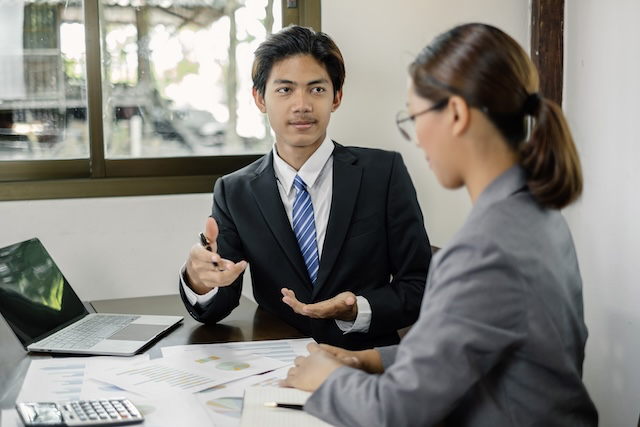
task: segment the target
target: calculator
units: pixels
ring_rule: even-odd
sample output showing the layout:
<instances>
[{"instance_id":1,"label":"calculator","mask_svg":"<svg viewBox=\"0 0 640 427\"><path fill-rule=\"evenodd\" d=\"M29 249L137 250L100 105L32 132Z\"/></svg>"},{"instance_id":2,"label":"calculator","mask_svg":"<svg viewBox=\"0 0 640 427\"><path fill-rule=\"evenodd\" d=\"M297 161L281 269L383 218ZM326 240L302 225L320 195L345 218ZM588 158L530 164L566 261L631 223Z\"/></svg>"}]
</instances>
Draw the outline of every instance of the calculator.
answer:
<instances>
[{"instance_id":1,"label":"calculator","mask_svg":"<svg viewBox=\"0 0 640 427\"><path fill-rule=\"evenodd\" d=\"M49 426L53 427L60 426L110 426L134 424L143 422L144 418L137 408L126 398L110 398L108 399L82 400L75 400L59 402L21 402L16 404L16 408L25 426L29 427L42 426Z\"/></svg>"}]
</instances>

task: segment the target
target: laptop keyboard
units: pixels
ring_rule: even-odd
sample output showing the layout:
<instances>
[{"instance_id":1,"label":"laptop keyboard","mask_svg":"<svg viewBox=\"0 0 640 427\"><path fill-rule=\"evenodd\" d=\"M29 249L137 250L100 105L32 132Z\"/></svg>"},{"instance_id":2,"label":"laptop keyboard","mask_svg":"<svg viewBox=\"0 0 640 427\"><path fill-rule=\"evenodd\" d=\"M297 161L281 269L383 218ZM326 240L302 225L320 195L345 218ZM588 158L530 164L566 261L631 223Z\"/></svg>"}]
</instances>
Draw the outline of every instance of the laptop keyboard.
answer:
<instances>
[{"instance_id":1,"label":"laptop keyboard","mask_svg":"<svg viewBox=\"0 0 640 427\"><path fill-rule=\"evenodd\" d=\"M104 339L112 335L138 318L140 316L122 316L101 315L88 318L73 325L41 341L38 345L40 347L47 347L61 349L68 349L89 348Z\"/></svg>"}]
</instances>

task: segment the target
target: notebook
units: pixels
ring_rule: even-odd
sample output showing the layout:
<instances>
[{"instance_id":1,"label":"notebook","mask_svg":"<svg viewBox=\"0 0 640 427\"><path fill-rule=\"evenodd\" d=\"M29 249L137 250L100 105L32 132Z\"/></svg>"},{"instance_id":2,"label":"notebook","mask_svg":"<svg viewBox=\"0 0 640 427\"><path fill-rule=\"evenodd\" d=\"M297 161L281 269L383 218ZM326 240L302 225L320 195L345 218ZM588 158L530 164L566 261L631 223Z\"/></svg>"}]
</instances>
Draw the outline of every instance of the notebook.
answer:
<instances>
[{"instance_id":1,"label":"notebook","mask_svg":"<svg viewBox=\"0 0 640 427\"><path fill-rule=\"evenodd\" d=\"M179 316L91 313L81 301L38 238L32 238L0 249L0 312L11 329L27 351L76 354L128 356L135 354L162 334L179 324L184 318Z\"/></svg>"}]
</instances>

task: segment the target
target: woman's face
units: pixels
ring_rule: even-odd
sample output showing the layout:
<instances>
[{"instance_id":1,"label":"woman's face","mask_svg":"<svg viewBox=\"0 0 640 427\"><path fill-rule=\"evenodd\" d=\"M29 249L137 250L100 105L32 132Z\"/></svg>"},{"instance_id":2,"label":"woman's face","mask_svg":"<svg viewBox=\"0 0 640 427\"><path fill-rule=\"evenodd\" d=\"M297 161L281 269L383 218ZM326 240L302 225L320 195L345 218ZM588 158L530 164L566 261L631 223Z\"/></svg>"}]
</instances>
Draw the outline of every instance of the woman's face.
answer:
<instances>
[{"instance_id":1,"label":"woman's face","mask_svg":"<svg viewBox=\"0 0 640 427\"><path fill-rule=\"evenodd\" d=\"M424 98L416 94L413 85L410 85L408 92L408 113L415 116L414 121L417 144L424 152L426 159L441 185L446 188L458 188L464 184L458 170L459 164L459 159L456 140L453 136L452 127L453 113L448 103L443 108L424 112L438 103Z\"/></svg>"}]
</instances>

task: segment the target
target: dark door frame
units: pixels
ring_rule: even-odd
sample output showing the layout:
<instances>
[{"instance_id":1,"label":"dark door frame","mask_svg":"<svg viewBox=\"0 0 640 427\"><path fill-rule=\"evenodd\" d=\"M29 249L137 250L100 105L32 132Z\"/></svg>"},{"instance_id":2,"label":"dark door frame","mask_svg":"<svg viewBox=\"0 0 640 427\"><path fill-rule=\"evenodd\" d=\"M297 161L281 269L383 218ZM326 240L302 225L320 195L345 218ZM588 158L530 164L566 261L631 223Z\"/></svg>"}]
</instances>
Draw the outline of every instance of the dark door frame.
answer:
<instances>
[{"instance_id":1,"label":"dark door frame","mask_svg":"<svg viewBox=\"0 0 640 427\"><path fill-rule=\"evenodd\" d=\"M532 11L531 16L531 56L534 63L538 68L540 76L540 92L546 97L562 105L563 73L563 52L564 30L564 0L531 0Z\"/></svg>"}]
</instances>

